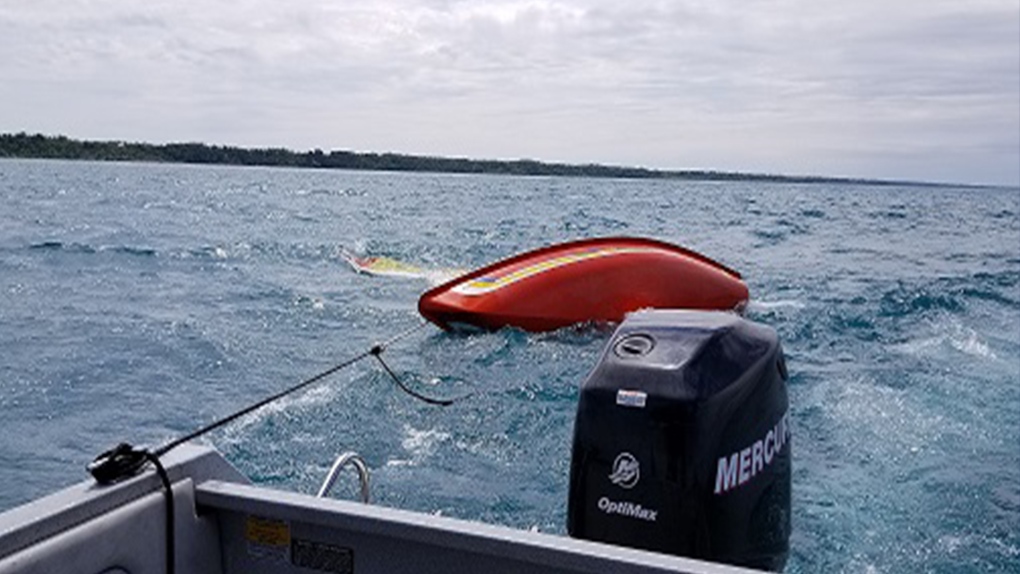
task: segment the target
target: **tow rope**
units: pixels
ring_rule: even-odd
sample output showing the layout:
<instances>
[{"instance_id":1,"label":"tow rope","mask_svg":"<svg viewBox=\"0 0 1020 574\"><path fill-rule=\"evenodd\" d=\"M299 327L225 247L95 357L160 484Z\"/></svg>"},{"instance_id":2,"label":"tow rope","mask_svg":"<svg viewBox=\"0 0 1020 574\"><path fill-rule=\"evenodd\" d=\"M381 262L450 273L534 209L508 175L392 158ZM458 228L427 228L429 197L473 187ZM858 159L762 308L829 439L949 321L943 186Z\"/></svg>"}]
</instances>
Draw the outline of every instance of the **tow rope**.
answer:
<instances>
[{"instance_id":1,"label":"tow rope","mask_svg":"<svg viewBox=\"0 0 1020 574\"><path fill-rule=\"evenodd\" d=\"M153 463L163 485L166 498L166 574L175 574L173 491L170 479L159 458L178 446L226 425L273 402L299 391L368 357L375 357L388 375L402 391L417 399L433 405L446 406L470 397L471 393L451 399L438 399L425 396L407 387L382 358L382 353L391 345L422 329L427 323L421 323L367 349L332 367L279 392L152 450L123 443L98 455L86 468L99 484L110 484L138 474L149 462Z\"/></svg>"}]
</instances>

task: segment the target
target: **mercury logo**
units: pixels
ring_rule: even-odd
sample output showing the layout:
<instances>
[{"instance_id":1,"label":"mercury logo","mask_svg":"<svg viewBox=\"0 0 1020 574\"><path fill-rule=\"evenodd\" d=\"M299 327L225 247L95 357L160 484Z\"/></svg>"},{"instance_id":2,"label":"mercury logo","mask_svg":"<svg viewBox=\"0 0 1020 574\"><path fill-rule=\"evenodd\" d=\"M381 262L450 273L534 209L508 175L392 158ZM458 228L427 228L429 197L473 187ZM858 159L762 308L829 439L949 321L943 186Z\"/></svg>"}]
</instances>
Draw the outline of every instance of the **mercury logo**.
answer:
<instances>
[{"instance_id":1,"label":"mercury logo","mask_svg":"<svg viewBox=\"0 0 1020 574\"><path fill-rule=\"evenodd\" d=\"M764 436L745 448L718 459L714 493L718 495L725 493L745 484L758 474L765 471L780 454L790 439L790 426L788 418L788 413L784 413L775 425Z\"/></svg>"},{"instance_id":2,"label":"mercury logo","mask_svg":"<svg viewBox=\"0 0 1020 574\"><path fill-rule=\"evenodd\" d=\"M635 457L627 452L621 452L614 461L612 473L608 477L611 482L623 488L628 489L632 488L638 483L640 476L639 467L639 463Z\"/></svg>"}]
</instances>

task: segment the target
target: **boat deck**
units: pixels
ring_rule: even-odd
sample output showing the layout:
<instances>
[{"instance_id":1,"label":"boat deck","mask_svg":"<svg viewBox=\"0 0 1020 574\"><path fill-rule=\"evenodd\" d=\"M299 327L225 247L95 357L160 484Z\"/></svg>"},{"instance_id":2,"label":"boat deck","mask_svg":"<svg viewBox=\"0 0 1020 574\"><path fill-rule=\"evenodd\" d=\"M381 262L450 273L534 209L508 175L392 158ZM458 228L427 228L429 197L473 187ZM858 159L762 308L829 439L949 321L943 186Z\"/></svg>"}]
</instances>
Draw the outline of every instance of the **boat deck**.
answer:
<instances>
[{"instance_id":1,"label":"boat deck","mask_svg":"<svg viewBox=\"0 0 1020 574\"><path fill-rule=\"evenodd\" d=\"M353 574L432 574L457 572L558 574L586 572L725 574L748 570L564 537L382 507L269 489L252 485L212 448L189 444L170 452L163 460L174 489L176 572L191 574L308 574L318 572ZM109 487L87 481L0 515L0 574L43 573L151 574L166 572L165 495L156 473L150 471Z\"/></svg>"}]
</instances>

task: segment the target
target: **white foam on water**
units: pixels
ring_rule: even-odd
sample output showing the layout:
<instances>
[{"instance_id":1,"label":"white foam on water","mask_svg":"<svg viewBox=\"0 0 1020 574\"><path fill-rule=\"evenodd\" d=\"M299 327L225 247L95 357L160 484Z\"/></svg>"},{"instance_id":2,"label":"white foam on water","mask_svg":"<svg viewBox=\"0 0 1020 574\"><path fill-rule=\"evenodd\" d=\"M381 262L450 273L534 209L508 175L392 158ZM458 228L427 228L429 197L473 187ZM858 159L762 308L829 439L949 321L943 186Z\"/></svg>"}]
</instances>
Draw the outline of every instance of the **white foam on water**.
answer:
<instances>
[{"instance_id":1,"label":"white foam on water","mask_svg":"<svg viewBox=\"0 0 1020 574\"><path fill-rule=\"evenodd\" d=\"M403 459L392 459L386 462L386 466L417 466L434 454L441 444L452 437L449 433L433 429L420 430L405 424L403 428L404 434L401 445L410 457Z\"/></svg>"},{"instance_id":2,"label":"white foam on water","mask_svg":"<svg viewBox=\"0 0 1020 574\"><path fill-rule=\"evenodd\" d=\"M301 307L306 306L316 311L321 310L325 308L325 301L323 297L314 295L300 295L294 298L293 303L296 306Z\"/></svg>"},{"instance_id":3,"label":"white foam on water","mask_svg":"<svg viewBox=\"0 0 1020 574\"><path fill-rule=\"evenodd\" d=\"M818 406L828 412L836 425L835 429L850 446L862 455L872 455L891 462L901 461L935 449L941 449L941 439L947 434L964 436L971 430L964 424L926 409L908 389L898 389L878 384L866 376L847 379L835 378L820 385L808 399L812 406Z\"/></svg>"},{"instance_id":4,"label":"white foam on water","mask_svg":"<svg viewBox=\"0 0 1020 574\"><path fill-rule=\"evenodd\" d=\"M959 332L953 335L950 335L948 340L952 347L966 354L978 357L992 359L997 359L996 355L984 341L982 341L977 332L972 329L966 328L963 332Z\"/></svg>"},{"instance_id":5,"label":"white foam on water","mask_svg":"<svg viewBox=\"0 0 1020 574\"><path fill-rule=\"evenodd\" d=\"M295 396L285 397L266 405L252 413L244 416L230 424L225 431L222 441L225 444L235 444L248 440L244 435L247 429L261 424L269 418L294 409L298 410L328 404L333 401L340 391L336 385L324 384L311 388Z\"/></svg>"},{"instance_id":6,"label":"white foam on water","mask_svg":"<svg viewBox=\"0 0 1020 574\"><path fill-rule=\"evenodd\" d=\"M933 335L891 346L894 351L910 355L925 356L936 354L947 348L953 349L961 353L974 357L984 359L995 360L999 358L977 331L964 325L954 318L953 320L935 325Z\"/></svg>"},{"instance_id":7,"label":"white foam on water","mask_svg":"<svg viewBox=\"0 0 1020 574\"><path fill-rule=\"evenodd\" d=\"M964 553L970 548L982 548L991 550L1004 557L1013 558L1020 556L1020 549L998 538L993 538L971 534L964 534L960 535L945 535L938 538L937 543L937 548L946 554L952 555Z\"/></svg>"},{"instance_id":8,"label":"white foam on water","mask_svg":"<svg viewBox=\"0 0 1020 574\"><path fill-rule=\"evenodd\" d=\"M754 312L760 312L778 309L802 309L806 308L806 304L798 300L785 300L769 301L753 300L748 303L747 310Z\"/></svg>"}]
</instances>

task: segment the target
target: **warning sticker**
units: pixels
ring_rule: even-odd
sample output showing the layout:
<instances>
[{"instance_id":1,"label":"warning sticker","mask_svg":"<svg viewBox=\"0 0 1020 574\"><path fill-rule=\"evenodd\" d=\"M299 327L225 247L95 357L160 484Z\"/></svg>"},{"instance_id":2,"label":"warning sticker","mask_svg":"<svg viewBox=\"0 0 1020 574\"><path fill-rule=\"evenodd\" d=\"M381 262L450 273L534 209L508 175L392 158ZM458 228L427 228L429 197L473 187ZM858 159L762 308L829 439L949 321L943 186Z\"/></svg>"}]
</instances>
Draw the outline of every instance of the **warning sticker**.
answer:
<instances>
[{"instance_id":1,"label":"warning sticker","mask_svg":"<svg viewBox=\"0 0 1020 574\"><path fill-rule=\"evenodd\" d=\"M294 539L292 550L292 563L300 567L338 574L354 574L354 552L351 548L308 540Z\"/></svg>"},{"instance_id":2,"label":"warning sticker","mask_svg":"<svg viewBox=\"0 0 1020 574\"><path fill-rule=\"evenodd\" d=\"M253 516L248 516L245 526L245 537L248 543L248 554L261 558L288 562L291 544L291 534L289 522Z\"/></svg>"}]
</instances>

